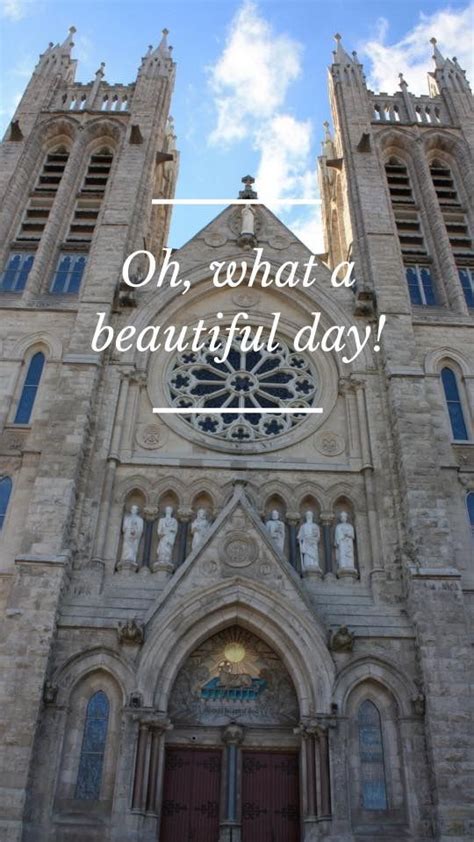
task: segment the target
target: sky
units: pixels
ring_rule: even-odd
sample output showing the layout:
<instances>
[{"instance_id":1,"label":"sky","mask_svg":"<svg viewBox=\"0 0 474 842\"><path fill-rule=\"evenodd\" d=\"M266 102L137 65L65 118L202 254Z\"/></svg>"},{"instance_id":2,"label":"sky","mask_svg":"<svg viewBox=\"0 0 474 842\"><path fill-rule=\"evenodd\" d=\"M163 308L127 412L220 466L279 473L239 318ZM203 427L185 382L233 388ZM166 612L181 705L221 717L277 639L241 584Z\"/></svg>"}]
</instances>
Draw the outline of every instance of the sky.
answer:
<instances>
[{"instance_id":1,"label":"sky","mask_svg":"<svg viewBox=\"0 0 474 842\"><path fill-rule=\"evenodd\" d=\"M90 82L101 61L105 61L105 81L127 83L135 80L138 66L149 44L157 45L166 26L178 70L172 108L180 156L180 173L176 196L182 198L232 197L239 193L241 177L249 173L254 176L259 197L316 253L323 251L318 207L294 208L271 204L278 198L318 199L316 162L322 137L322 123L330 117L327 89L327 67L331 60L335 32L341 32L346 51L356 50L364 65L369 88L391 94L398 90L398 72L403 72L412 94L427 93L426 73L432 68L430 37L435 36L443 55L456 56L473 81L473 4L462 0L448 3L440 0L206 0L0 0L1 80L0 123L4 131L38 58L50 41L63 41L71 24L76 27L74 55L78 60L77 81ZM213 218L222 208L175 208L169 245L177 248Z\"/></svg>"}]
</instances>

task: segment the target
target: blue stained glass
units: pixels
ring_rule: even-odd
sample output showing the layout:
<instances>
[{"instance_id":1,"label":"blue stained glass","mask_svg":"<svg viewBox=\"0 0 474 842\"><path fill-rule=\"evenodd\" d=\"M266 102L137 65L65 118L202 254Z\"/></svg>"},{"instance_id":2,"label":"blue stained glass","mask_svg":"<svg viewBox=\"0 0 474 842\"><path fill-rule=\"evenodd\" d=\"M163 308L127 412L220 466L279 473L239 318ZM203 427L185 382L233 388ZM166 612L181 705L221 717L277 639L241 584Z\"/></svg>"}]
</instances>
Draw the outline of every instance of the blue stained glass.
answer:
<instances>
[{"instance_id":1,"label":"blue stained glass","mask_svg":"<svg viewBox=\"0 0 474 842\"><path fill-rule=\"evenodd\" d=\"M0 290L4 292L22 292L25 288L28 276L34 261L34 254L23 253L21 254L14 254L10 256L8 263L0 279Z\"/></svg>"},{"instance_id":2,"label":"blue stained glass","mask_svg":"<svg viewBox=\"0 0 474 842\"><path fill-rule=\"evenodd\" d=\"M469 516L469 523L474 527L474 491L471 491L467 496L467 512Z\"/></svg>"},{"instance_id":3,"label":"blue stained glass","mask_svg":"<svg viewBox=\"0 0 474 842\"><path fill-rule=\"evenodd\" d=\"M79 290L86 263L86 257L82 255L72 255L69 254L61 256L51 285L50 292L56 294L77 294Z\"/></svg>"},{"instance_id":4,"label":"blue stained glass","mask_svg":"<svg viewBox=\"0 0 474 842\"><path fill-rule=\"evenodd\" d=\"M471 527L474 529L474 492L470 492L467 496L467 502L466 500L467 506L468 514Z\"/></svg>"},{"instance_id":5,"label":"blue stained glass","mask_svg":"<svg viewBox=\"0 0 474 842\"><path fill-rule=\"evenodd\" d=\"M102 773L108 725L109 711L109 704L106 694L102 691L98 691L90 699L87 708L75 794L76 798L82 800L99 800L102 780Z\"/></svg>"},{"instance_id":6,"label":"blue stained glass","mask_svg":"<svg viewBox=\"0 0 474 842\"><path fill-rule=\"evenodd\" d=\"M474 269L467 267L458 269L459 276L466 302L468 307L474 308Z\"/></svg>"},{"instance_id":7,"label":"blue stained glass","mask_svg":"<svg viewBox=\"0 0 474 842\"><path fill-rule=\"evenodd\" d=\"M417 275L415 267L406 267L406 276L410 297L411 303L417 305L422 305L423 303L421 292L419 287Z\"/></svg>"},{"instance_id":8,"label":"blue stained glass","mask_svg":"<svg viewBox=\"0 0 474 842\"><path fill-rule=\"evenodd\" d=\"M468 440L467 428L464 417L455 373L449 368L446 367L442 369L441 376L443 386L452 430L453 438L457 440Z\"/></svg>"},{"instance_id":9,"label":"blue stained glass","mask_svg":"<svg viewBox=\"0 0 474 842\"><path fill-rule=\"evenodd\" d=\"M387 810L387 801L382 736L380 716L376 706L369 700L365 700L359 708L358 719L360 759L361 765L362 804L364 809L371 810Z\"/></svg>"},{"instance_id":10,"label":"blue stained glass","mask_svg":"<svg viewBox=\"0 0 474 842\"><path fill-rule=\"evenodd\" d=\"M425 296L425 301L428 306L432 306L436 304L436 299L433 286L432 278L430 270L426 268L421 268L420 273L421 279Z\"/></svg>"},{"instance_id":11,"label":"blue stained glass","mask_svg":"<svg viewBox=\"0 0 474 842\"><path fill-rule=\"evenodd\" d=\"M10 477L4 477L0 479L0 530L2 529L6 515L7 510L12 488L12 481Z\"/></svg>"},{"instance_id":12,"label":"blue stained glass","mask_svg":"<svg viewBox=\"0 0 474 842\"><path fill-rule=\"evenodd\" d=\"M38 388L44 366L45 358L43 352L37 352L32 358L29 365L14 420L14 424L28 424L30 420Z\"/></svg>"}]
</instances>

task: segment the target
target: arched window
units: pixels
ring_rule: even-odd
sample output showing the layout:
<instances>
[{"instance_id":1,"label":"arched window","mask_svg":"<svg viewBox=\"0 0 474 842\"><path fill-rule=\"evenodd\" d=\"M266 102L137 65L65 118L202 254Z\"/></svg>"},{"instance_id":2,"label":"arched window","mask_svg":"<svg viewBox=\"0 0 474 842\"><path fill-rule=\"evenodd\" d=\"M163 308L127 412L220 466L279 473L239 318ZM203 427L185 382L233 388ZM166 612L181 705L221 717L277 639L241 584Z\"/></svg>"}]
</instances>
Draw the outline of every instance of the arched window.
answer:
<instances>
[{"instance_id":1,"label":"arched window","mask_svg":"<svg viewBox=\"0 0 474 842\"><path fill-rule=\"evenodd\" d=\"M101 690L95 693L89 700L87 707L75 794L75 798L81 800L100 800L103 765L106 743L109 715L109 702L106 694Z\"/></svg>"},{"instance_id":2,"label":"arched window","mask_svg":"<svg viewBox=\"0 0 474 842\"><path fill-rule=\"evenodd\" d=\"M408 169L404 161L392 156L385 164L385 169L392 207L393 211L404 264L406 277L411 303L420 306L435 306L437 301L428 252L412 186Z\"/></svg>"},{"instance_id":3,"label":"arched window","mask_svg":"<svg viewBox=\"0 0 474 842\"><path fill-rule=\"evenodd\" d=\"M378 710L374 703L366 699L360 706L358 714L359 749L360 755L362 794L362 808L368 810L387 810L387 800L382 733L380 715Z\"/></svg>"},{"instance_id":4,"label":"arched window","mask_svg":"<svg viewBox=\"0 0 474 842\"><path fill-rule=\"evenodd\" d=\"M441 372L441 378L448 410L453 438L462 441L468 440L468 434L455 373L451 368L444 367Z\"/></svg>"},{"instance_id":5,"label":"arched window","mask_svg":"<svg viewBox=\"0 0 474 842\"><path fill-rule=\"evenodd\" d=\"M462 288L468 307L474 307L474 278L472 258L473 242L469 228L467 215L464 209L456 187L454 176L449 166L443 160L433 159L430 165L430 172L452 250L455 259Z\"/></svg>"},{"instance_id":6,"label":"arched window","mask_svg":"<svg viewBox=\"0 0 474 842\"><path fill-rule=\"evenodd\" d=\"M466 499L467 510L471 529L472 537L474 541L474 492L469 492ZM1 516L1 510L0 512L0 518Z\"/></svg>"},{"instance_id":7,"label":"arched window","mask_svg":"<svg viewBox=\"0 0 474 842\"><path fill-rule=\"evenodd\" d=\"M10 477L7 476L0 478L0 532L3 526L6 516L8 506L12 488L12 481Z\"/></svg>"},{"instance_id":8,"label":"arched window","mask_svg":"<svg viewBox=\"0 0 474 842\"><path fill-rule=\"evenodd\" d=\"M15 415L14 424L28 424L30 420L39 384L43 371L45 360L45 356L41 351L33 355L30 361Z\"/></svg>"}]
</instances>

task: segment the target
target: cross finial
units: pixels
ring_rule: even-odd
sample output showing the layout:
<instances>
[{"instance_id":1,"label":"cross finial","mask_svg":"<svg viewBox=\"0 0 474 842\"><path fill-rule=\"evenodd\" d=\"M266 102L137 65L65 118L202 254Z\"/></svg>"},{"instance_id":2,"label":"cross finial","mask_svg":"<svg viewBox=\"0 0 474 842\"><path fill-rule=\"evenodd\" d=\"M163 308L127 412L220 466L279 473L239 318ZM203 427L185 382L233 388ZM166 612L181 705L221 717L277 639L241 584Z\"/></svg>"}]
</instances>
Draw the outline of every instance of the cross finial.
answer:
<instances>
[{"instance_id":1,"label":"cross finial","mask_svg":"<svg viewBox=\"0 0 474 842\"><path fill-rule=\"evenodd\" d=\"M241 181L244 185L244 190L239 191L239 199L255 199L258 197L256 192L252 189L252 185L255 183L255 179L252 176L249 175L242 177Z\"/></svg>"}]
</instances>

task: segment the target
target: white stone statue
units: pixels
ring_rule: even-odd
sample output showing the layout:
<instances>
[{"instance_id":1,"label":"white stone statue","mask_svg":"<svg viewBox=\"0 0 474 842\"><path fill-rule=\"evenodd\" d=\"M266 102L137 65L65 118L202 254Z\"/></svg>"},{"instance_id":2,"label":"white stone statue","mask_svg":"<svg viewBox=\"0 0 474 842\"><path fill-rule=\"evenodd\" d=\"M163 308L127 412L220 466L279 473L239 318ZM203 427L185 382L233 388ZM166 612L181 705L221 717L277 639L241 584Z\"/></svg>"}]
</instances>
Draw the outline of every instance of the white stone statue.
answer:
<instances>
[{"instance_id":1,"label":"white stone statue","mask_svg":"<svg viewBox=\"0 0 474 842\"><path fill-rule=\"evenodd\" d=\"M178 523L176 519L173 515L173 508L169 506L165 508L165 515L158 520L158 530L159 542L157 552L157 562L164 564L172 564L172 557L173 549L176 538L178 527Z\"/></svg>"},{"instance_id":2,"label":"white stone statue","mask_svg":"<svg viewBox=\"0 0 474 842\"><path fill-rule=\"evenodd\" d=\"M132 505L129 513L125 513L122 524L123 543L120 562L136 564L139 545L144 527L144 522L139 513L139 507L136 505Z\"/></svg>"},{"instance_id":3,"label":"white stone statue","mask_svg":"<svg viewBox=\"0 0 474 842\"><path fill-rule=\"evenodd\" d=\"M192 543L192 551L194 552L200 547L204 540L207 532L210 527L210 524L207 518L206 510L201 508L197 512L196 519L191 523Z\"/></svg>"},{"instance_id":4,"label":"white stone statue","mask_svg":"<svg viewBox=\"0 0 474 842\"><path fill-rule=\"evenodd\" d=\"M246 205L242 207L241 216L242 220L241 231L241 235L255 235L255 215L250 205Z\"/></svg>"},{"instance_id":5,"label":"white stone statue","mask_svg":"<svg viewBox=\"0 0 474 842\"><path fill-rule=\"evenodd\" d=\"M339 517L339 522L336 527L335 531L334 542L336 550L336 558L339 571L346 571L355 572L354 553L354 548L355 534L354 527L348 521L348 512L342 511Z\"/></svg>"},{"instance_id":6,"label":"white stone statue","mask_svg":"<svg viewBox=\"0 0 474 842\"><path fill-rule=\"evenodd\" d=\"M285 541L285 527L284 523L280 519L278 510L272 510L270 519L266 523L266 528L272 541L280 552L283 552Z\"/></svg>"},{"instance_id":7,"label":"white stone statue","mask_svg":"<svg viewBox=\"0 0 474 842\"><path fill-rule=\"evenodd\" d=\"M319 557L319 551L320 531L319 527L314 521L313 511L308 510L305 515L305 521L300 527L298 532L297 539L299 543L300 549L303 572L314 570L320 572Z\"/></svg>"}]
</instances>

